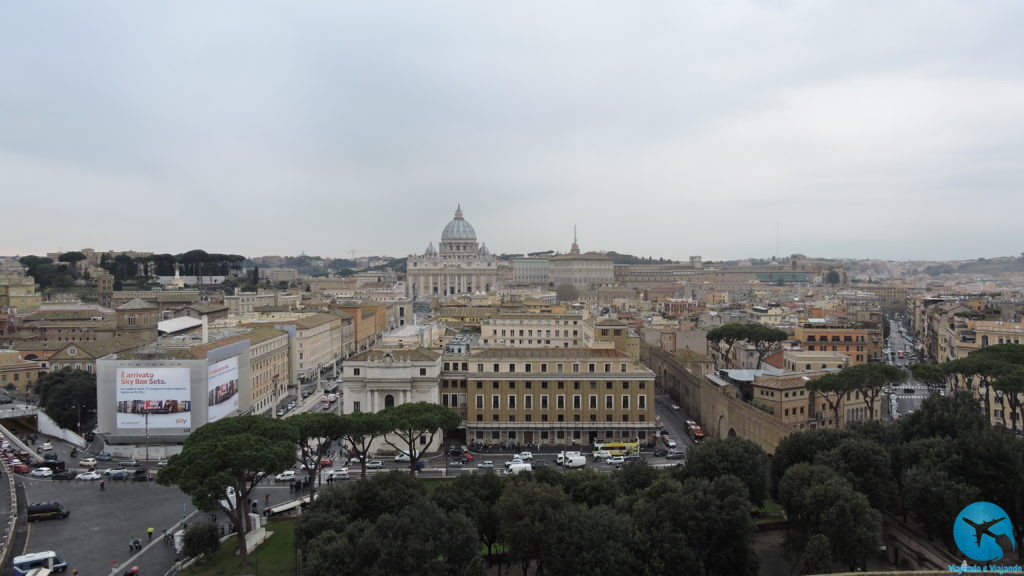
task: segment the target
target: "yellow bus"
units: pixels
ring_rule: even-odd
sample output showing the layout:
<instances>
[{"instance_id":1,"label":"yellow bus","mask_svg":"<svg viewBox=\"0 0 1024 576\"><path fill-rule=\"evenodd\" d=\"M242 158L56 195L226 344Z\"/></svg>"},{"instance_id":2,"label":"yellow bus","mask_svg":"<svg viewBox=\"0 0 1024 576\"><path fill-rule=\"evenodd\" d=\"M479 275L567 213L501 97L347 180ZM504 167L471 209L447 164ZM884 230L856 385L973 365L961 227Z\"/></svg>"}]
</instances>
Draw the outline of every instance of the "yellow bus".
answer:
<instances>
[{"instance_id":1,"label":"yellow bus","mask_svg":"<svg viewBox=\"0 0 1024 576\"><path fill-rule=\"evenodd\" d=\"M640 446L639 441L632 442L620 442L598 443L594 443L594 451L595 453L603 450L608 452L611 456L625 456L633 454L638 454Z\"/></svg>"}]
</instances>

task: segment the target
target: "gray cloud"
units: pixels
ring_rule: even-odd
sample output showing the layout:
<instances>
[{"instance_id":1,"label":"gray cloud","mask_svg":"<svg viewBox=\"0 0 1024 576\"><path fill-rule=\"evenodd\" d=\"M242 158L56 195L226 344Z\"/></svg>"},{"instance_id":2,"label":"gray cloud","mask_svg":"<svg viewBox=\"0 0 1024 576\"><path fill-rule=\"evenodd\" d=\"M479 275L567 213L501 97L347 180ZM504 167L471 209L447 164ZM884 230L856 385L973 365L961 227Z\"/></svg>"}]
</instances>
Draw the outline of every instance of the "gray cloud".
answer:
<instances>
[{"instance_id":1,"label":"gray cloud","mask_svg":"<svg viewBox=\"0 0 1024 576\"><path fill-rule=\"evenodd\" d=\"M124 6L112 3L59 6L25 3L8 6L0 28L0 183L8 218L0 253L33 253L81 247L182 252L193 248L249 254L413 253L436 241L458 202L492 251L513 252L568 248L575 223L583 248L679 258L692 254L723 258L772 255L780 229L780 251L839 257L954 258L1017 254L1016 215L1021 209L1024 79L1017 60L1024 43L1016 29L1024 10L1017 2L779 2L543 3L402 2L304 4L261 2Z\"/></svg>"}]
</instances>

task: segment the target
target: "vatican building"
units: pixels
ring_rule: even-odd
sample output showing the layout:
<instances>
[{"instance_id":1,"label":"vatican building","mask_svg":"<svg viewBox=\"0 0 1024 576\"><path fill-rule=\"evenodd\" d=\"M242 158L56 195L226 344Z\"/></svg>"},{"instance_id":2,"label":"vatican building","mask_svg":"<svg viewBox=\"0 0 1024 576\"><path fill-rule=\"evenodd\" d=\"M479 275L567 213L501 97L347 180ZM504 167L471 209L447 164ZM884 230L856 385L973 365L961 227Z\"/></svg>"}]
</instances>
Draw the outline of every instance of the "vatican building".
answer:
<instances>
[{"instance_id":1,"label":"vatican building","mask_svg":"<svg viewBox=\"0 0 1024 576\"><path fill-rule=\"evenodd\" d=\"M407 261L406 288L408 296L416 298L446 297L492 291L498 283L499 268L498 259L490 254L486 246L478 243L474 228L464 217L459 205L453 219L444 227L438 249L431 243L422 255L410 255Z\"/></svg>"}]
</instances>

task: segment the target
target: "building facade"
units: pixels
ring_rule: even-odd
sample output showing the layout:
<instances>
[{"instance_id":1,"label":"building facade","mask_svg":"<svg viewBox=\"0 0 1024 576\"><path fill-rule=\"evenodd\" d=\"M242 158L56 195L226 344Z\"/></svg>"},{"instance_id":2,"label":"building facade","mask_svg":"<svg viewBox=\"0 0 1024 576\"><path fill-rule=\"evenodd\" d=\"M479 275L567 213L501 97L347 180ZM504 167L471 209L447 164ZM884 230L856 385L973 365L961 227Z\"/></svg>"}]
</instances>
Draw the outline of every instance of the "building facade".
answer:
<instances>
[{"instance_id":1,"label":"building facade","mask_svg":"<svg viewBox=\"0 0 1024 576\"><path fill-rule=\"evenodd\" d=\"M459 206L453 220L446 225L442 233L439 249L435 250L432 242L422 255L410 255L407 260L406 283L407 295L414 298L446 297L492 291L498 284L499 268L498 259L489 252L486 246L478 243L474 228L465 219Z\"/></svg>"}]
</instances>

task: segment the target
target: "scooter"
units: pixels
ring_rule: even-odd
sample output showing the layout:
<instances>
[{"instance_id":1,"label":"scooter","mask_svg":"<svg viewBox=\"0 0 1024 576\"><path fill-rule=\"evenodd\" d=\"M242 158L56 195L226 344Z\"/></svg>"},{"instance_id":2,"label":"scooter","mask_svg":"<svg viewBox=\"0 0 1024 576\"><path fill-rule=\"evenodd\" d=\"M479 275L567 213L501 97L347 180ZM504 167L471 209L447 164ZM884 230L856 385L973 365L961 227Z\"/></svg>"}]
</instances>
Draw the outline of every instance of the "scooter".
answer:
<instances>
[{"instance_id":1,"label":"scooter","mask_svg":"<svg viewBox=\"0 0 1024 576\"><path fill-rule=\"evenodd\" d=\"M78 454L77 448L73 448L70 453L70 457L75 458Z\"/></svg>"}]
</instances>

